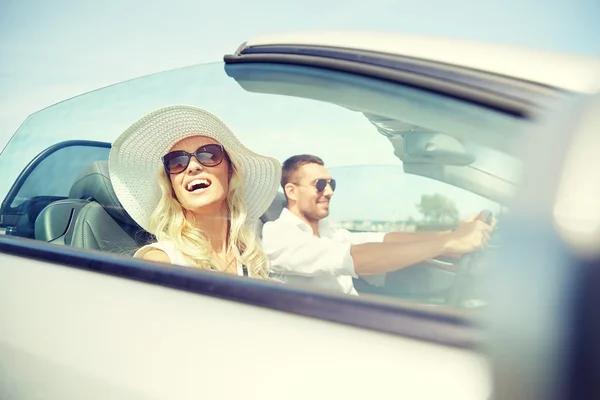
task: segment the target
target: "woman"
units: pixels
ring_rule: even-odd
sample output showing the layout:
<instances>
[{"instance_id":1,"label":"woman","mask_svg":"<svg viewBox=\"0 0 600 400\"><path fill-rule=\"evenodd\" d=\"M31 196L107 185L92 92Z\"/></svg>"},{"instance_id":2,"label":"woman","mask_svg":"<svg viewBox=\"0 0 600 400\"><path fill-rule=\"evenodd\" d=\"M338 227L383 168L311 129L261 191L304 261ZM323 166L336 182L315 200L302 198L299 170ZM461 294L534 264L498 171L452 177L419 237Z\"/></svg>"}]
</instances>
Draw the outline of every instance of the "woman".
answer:
<instances>
[{"instance_id":1,"label":"woman","mask_svg":"<svg viewBox=\"0 0 600 400\"><path fill-rule=\"evenodd\" d=\"M255 154L241 144L225 124L215 116L200 108L189 106L170 106L151 112L129 127L113 144L109 158L109 172L114 189L123 207L140 226L157 237L157 242L143 247L136 252L134 257L235 274L268 279L268 259L261 249L254 228L256 221L267 209L275 197L281 175L281 165L277 160Z\"/></svg>"}]
</instances>

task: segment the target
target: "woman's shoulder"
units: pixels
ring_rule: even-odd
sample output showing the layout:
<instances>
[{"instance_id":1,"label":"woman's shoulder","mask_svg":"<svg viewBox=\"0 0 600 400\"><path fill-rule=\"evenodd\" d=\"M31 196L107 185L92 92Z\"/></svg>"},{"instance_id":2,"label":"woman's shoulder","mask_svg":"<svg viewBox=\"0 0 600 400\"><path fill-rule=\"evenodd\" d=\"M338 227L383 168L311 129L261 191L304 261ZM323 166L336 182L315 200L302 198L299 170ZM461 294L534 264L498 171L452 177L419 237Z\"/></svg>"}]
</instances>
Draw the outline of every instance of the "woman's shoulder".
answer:
<instances>
[{"instance_id":1,"label":"woman's shoulder","mask_svg":"<svg viewBox=\"0 0 600 400\"><path fill-rule=\"evenodd\" d=\"M149 260L177 264L181 263L179 252L175 244L169 241L159 241L144 246L135 252L134 257Z\"/></svg>"},{"instance_id":2,"label":"woman's shoulder","mask_svg":"<svg viewBox=\"0 0 600 400\"><path fill-rule=\"evenodd\" d=\"M145 260L161 262L167 263L171 263L171 260L168 254L161 250L154 248L150 248L150 249L144 252L141 256L136 256Z\"/></svg>"}]
</instances>

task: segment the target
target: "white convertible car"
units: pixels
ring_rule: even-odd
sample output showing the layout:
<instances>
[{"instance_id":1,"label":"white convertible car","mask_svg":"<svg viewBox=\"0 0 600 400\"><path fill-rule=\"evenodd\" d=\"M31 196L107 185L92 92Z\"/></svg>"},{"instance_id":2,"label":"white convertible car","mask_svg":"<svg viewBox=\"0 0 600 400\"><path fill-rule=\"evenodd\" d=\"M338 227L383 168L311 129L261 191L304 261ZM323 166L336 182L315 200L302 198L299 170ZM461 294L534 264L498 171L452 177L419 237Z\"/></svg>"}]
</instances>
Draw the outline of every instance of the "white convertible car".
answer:
<instances>
[{"instance_id":1,"label":"white convertible car","mask_svg":"<svg viewBox=\"0 0 600 400\"><path fill-rule=\"evenodd\" d=\"M548 318L531 328L538 315L531 308L543 299L555 299L548 313L565 316L555 296L559 280L536 267L543 260L529 256L533 248L558 252L562 245L540 240L522 248L516 216L532 230L557 229L572 240L575 201L563 203L560 223L551 223L553 194L568 166L570 142L591 125L599 105L584 102L600 89L600 60L467 41L371 33L325 32L258 37L244 43L221 62L187 67L130 80L69 99L30 115L0 154L0 399L6 399L405 399L503 399L534 398L543 379L526 381L520 369L539 367L550 374L556 352L535 351L541 327L552 328ZM132 259L132 251L152 238L126 215L111 188L106 162L112 141L131 123L153 109L172 104L198 105L220 116L252 150L280 159L304 152L322 157L339 184L331 206L331 222L354 231L428 230L451 226L466 214L489 209L500 222L486 252L463 257L460 261L436 260L372 279L354 281L360 296L343 296L306 287L277 284ZM277 218L282 206L280 194L260 223ZM544 206L534 207L531 198L544 195ZM589 117L572 119L585 109ZM537 282L529 289L521 287L524 282ZM593 156L584 159L593 167Z\"/></svg>"}]
</instances>

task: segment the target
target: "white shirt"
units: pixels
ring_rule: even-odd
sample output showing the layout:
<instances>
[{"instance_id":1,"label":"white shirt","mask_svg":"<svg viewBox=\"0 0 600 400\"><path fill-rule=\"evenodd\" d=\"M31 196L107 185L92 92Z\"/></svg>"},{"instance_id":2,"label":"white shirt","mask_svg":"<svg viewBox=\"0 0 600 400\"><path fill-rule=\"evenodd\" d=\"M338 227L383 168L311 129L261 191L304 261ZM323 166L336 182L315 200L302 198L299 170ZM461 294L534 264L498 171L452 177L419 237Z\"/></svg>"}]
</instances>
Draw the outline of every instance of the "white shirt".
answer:
<instances>
[{"instance_id":1,"label":"white shirt","mask_svg":"<svg viewBox=\"0 0 600 400\"><path fill-rule=\"evenodd\" d=\"M326 219L320 220L318 224L319 236L314 236L312 229L306 222L284 207L279 218L272 222L268 222L264 225L262 242L264 250L270 260L272 273L282 278L286 282L294 284L309 284L323 289L332 290L348 294L357 295L352 278L357 277L350 251L350 246L370 242L382 242L386 233L356 233L343 229L330 227Z\"/></svg>"},{"instance_id":2,"label":"white shirt","mask_svg":"<svg viewBox=\"0 0 600 400\"><path fill-rule=\"evenodd\" d=\"M138 258L142 258L144 254L151 250L155 249L162 250L169 257L171 264L179 265L181 266L192 267L187 258L183 254L176 246L173 242L167 241L161 241L146 245L136 251L134 257ZM244 276L244 271L243 267L241 263L237 262L237 275Z\"/></svg>"}]
</instances>

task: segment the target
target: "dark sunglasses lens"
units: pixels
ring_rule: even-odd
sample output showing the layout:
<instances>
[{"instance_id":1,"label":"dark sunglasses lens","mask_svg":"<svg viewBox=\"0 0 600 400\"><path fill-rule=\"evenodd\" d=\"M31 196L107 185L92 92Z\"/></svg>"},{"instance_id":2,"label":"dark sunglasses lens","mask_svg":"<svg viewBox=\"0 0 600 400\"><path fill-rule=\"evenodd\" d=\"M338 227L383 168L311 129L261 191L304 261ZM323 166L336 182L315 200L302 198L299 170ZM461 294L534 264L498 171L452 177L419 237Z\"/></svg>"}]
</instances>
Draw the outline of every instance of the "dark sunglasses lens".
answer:
<instances>
[{"instance_id":1,"label":"dark sunglasses lens","mask_svg":"<svg viewBox=\"0 0 600 400\"><path fill-rule=\"evenodd\" d=\"M315 185L318 192L323 192L328 184L328 180L324 179L318 179ZM334 179L330 179L329 183L332 191L334 191L336 186L336 183Z\"/></svg>"},{"instance_id":2,"label":"dark sunglasses lens","mask_svg":"<svg viewBox=\"0 0 600 400\"><path fill-rule=\"evenodd\" d=\"M317 180L315 185L318 192L323 192L326 186L327 182L327 181L323 179L318 179L320 180Z\"/></svg>"},{"instance_id":3,"label":"dark sunglasses lens","mask_svg":"<svg viewBox=\"0 0 600 400\"><path fill-rule=\"evenodd\" d=\"M166 163L166 167L170 174L176 174L180 173L186 169L189 164L190 157L185 155L180 155L169 159Z\"/></svg>"},{"instance_id":4,"label":"dark sunglasses lens","mask_svg":"<svg viewBox=\"0 0 600 400\"><path fill-rule=\"evenodd\" d=\"M210 167L218 165L221 163L224 157L224 152L222 147L218 145L207 145L199 148L196 152L196 157L202 165Z\"/></svg>"}]
</instances>

